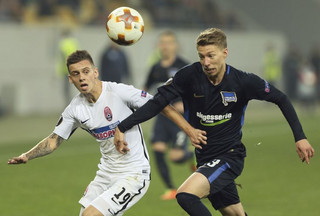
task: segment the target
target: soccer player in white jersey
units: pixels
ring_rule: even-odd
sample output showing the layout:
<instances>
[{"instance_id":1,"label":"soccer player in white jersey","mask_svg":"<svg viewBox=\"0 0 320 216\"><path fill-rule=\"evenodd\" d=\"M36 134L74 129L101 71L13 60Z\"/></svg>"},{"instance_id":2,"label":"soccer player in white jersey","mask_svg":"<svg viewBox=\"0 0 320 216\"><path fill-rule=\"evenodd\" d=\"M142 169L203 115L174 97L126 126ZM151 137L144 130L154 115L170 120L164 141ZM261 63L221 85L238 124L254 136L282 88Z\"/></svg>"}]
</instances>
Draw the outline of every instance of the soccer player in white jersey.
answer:
<instances>
[{"instance_id":1,"label":"soccer player in white jersey","mask_svg":"<svg viewBox=\"0 0 320 216\"><path fill-rule=\"evenodd\" d=\"M113 143L113 137L118 123L134 112L133 110L140 107L148 101L152 96L145 92L137 89L132 86L110 82L103 82L98 79L98 70L94 65L93 61L89 53L84 50L73 52L67 59L67 65L69 72L69 80L80 92L71 102L63 112L52 134L41 141L29 151L22 154L9 160L8 164L16 164L25 163L32 159L49 154L59 147L62 142L70 137L75 130L80 127L95 137L100 146L100 150L102 155L99 165L99 169L94 179L88 186L84 195L79 202L82 206L79 216L102 216L121 215L140 199L141 199L148 189L150 180L150 171L149 158L140 126L138 125L125 133L126 138L129 151L127 154L120 154L116 149Z\"/></svg>"}]
</instances>

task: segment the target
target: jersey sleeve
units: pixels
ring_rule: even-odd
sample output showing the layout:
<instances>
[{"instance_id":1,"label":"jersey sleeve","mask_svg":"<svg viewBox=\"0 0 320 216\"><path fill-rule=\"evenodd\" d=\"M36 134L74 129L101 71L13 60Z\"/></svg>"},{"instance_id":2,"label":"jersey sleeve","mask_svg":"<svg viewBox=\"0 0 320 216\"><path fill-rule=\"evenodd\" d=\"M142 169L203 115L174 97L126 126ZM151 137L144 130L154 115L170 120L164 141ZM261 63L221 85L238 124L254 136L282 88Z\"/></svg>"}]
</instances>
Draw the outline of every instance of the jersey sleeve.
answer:
<instances>
[{"instance_id":1,"label":"jersey sleeve","mask_svg":"<svg viewBox=\"0 0 320 216\"><path fill-rule=\"evenodd\" d=\"M69 105L64 111L61 115L59 120L53 132L54 133L66 140L68 139L79 126L79 124L77 120L73 117L71 106Z\"/></svg>"},{"instance_id":2,"label":"jersey sleeve","mask_svg":"<svg viewBox=\"0 0 320 216\"><path fill-rule=\"evenodd\" d=\"M246 74L243 80L243 86L245 90L245 94L248 100L254 99L263 100L276 104L279 108L289 124L294 135L295 141L307 138L304 133L302 127L295 110L292 104L287 96L282 92L278 89L261 78L254 74Z\"/></svg>"},{"instance_id":3,"label":"jersey sleeve","mask_svg":"<svg viewBox=\"0 0 320 216\"><path fill-rule=\"evenodd\" d=\"M166 106L173 100L179 96L178 92L173 84L173 78L170 78L164 85L158 88L158 93L144 105L124 120L118 125L119 131L124 132L128 130L134 126L134 125L139 124L150 119L155 116L163 110L165 106Z\"/></svg>"},{"instance_id":4,"label":"jersey sleeve","mask_svg":"<svg viewBox=\"0 0 320 216\"><path fill-rule=\"evenodd\" d=\"M183 93L179 79L175 78L176 77L179 72L177 72L177 73L174 77L174 78L170 78L164 85L158 88L158 93L144 105L124 120L118 125L118 127L121 132L125 132L131 128L135 125L141 123L150 119L162 111L169 103L175 99L180 96L180 93ZM175 84L175 80L178 81L178 84Z\"/></svg>"},{"instance_id":5,"label":"jersey sleeve","mask_svg":"<svg viewBox=\"0 0 320 216\"><path fill-rule=\"evenodd\" d=\"M144 105L148 100L150 100L153 96L147 92L136 88L131 85L122 84L112 83L112 91L118 95L128 106L129 107L133 109L137 109Z\"/></svg>"}]
</instances>

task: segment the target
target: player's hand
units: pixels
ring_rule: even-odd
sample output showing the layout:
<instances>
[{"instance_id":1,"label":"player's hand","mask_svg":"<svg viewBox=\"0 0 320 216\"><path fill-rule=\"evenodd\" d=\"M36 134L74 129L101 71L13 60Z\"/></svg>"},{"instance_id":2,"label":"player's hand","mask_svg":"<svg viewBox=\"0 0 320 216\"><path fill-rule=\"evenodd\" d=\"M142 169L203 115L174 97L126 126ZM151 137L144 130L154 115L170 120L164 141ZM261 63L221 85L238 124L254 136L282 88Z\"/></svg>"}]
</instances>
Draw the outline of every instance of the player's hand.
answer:
<instances>
[{"instance_id":1,"label":"player's hand","mask_svg":"<svg viewBox=\"0 0 320 216\"><path fill-rule=\"evenodd\" d=\"M206 132L207 131L203 131L198 129L192 128L193 129L188 132L188 135L193 146L196 148L202 149L202 144L207 144L206 139L207 141Z\"/></svg>"},{"instance_id":2,"label":"player's hand","mask_svg":"<svg viewBox=\"0 0 320 216\"><path fill-rule=\"evenodd\" d=\"M302 161L302 162L306 162L308 165L310 162L311 156L312 158L314 154L314 150L310 144L307 139L303 139L296 142L296 150L299 156Z\"/></svg>"},{"instance_id":3,"label":"player's hand","mask_svg":"<svg viewBox=\"0 0 320 216\"><path fill-rule=\"evenodd\" d=\"M124 139L124 133L121 132L118 128L118 126L115 130L114 139L114 144L116 148L117 151L122 154L126 154L126 153L131 150L129 149L128 146L127 142Z\"/></svg>"},{"instance_id":4,"label":"player's hand","mask_svg":"<svg viewBox=\"0 0 320 216\"><path fill-rule=\"evenodd\" d=\"M28 161L28 159L25 154L23 154L17 157L13 157L12 159L9 159L8 164L16 164L27 163Z\"/></svg>"}]
</instances>

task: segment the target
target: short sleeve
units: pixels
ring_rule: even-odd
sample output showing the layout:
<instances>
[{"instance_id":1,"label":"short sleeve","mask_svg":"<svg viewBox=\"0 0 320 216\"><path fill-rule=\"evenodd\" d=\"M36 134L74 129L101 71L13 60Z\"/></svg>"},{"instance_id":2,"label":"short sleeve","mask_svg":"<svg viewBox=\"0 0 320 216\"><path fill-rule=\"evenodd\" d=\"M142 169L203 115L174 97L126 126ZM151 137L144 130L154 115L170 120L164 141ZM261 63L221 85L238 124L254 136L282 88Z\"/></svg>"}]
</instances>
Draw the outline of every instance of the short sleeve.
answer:
<instances>
[{"instance_id":1,"label":"short sleeve","mask_svg":"<svg viewBox=\"0 0 320 216\"><path fill-rule=\"evenodd\" d=\"M60 118L57 123L53 132L64 139L67 140L78 127L79 125L78 121L76 121L72 112L72 110L70 104L64 111L61 115Z\"/></svg>"}]
</instances>

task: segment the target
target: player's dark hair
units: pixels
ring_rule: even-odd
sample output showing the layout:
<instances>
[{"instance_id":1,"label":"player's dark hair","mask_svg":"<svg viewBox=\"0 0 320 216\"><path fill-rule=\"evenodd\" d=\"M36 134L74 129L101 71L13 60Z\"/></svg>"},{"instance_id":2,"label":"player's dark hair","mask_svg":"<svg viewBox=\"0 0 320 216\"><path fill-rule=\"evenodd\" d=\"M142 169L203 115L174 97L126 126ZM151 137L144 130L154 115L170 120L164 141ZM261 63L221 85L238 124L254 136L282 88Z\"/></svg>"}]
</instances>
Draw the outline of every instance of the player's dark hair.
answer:
<instances>
[{"instance_id":1,"label":"player's dark hair","mask_svg":"<svg viewBox=\"0 0 320 216\"><path fill-rule=\"evenodd\" d=\"M77 50L68 56L66 64L69 71L69 65L77 63L84 60L88 60L93 66L94 64L93 60L90 54L85 50Z\"/></svg>"},{"instance_id":2,"label":"player's dark hair","mask_svg":"<svg viewBox=\"0 0 320 216\"><path fill-rule=\"evenodd\" d=\"M202 46L211 45L215 45L223 49L223 48L227 48L227 41L225 33L221 30L217 28L209 28L200 33L200 34L197 39L196 42L197 47Z\"/></svg>"}]
</instances>

